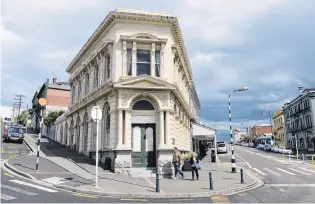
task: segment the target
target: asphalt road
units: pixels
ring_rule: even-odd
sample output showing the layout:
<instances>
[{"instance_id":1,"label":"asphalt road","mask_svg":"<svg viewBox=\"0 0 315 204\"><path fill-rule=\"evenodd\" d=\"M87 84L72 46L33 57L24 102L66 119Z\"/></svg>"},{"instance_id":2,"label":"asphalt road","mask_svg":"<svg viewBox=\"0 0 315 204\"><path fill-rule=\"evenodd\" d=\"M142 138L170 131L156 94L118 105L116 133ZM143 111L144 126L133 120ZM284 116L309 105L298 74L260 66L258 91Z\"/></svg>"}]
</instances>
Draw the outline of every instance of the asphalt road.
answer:
<instances>
[{"instance_id":1,"label":"asphalt road","mask_svg":"<svg viewBox=\"0 0 315 204\"><path fill-rule=\"evenodd\" d=\"M284 161L282 157L268 154L251 148L243 147L235 147L235 154L245 160L251 167L253 172L265 182L265 186L239 195L233 195L229 197L230 202L235 203L309 203L313 203L315 200L315 168L308 164L297 163L292 160L290 164L288 161Z\"/></svg>"},{"instance_id":2,"label":"asphalt road","mask_svg":"<svg viewBox=\"0 0 315 204\"><path fill-rule=\"evenodd\" d=\"M183 199L151 199L121 198L116 198L88 195L70 192L55 188L40 185L30 180L22 178L16 175L12 172L2 169L1 174L1 203L131 203L129 202L136 203L193 203L212 203L212 199L216 201L224 201L228 199L224 196L218 196L211 198ZM25 145L12 142L5 143L1 142L1 161L8 159L13 160L17 160L19 156L27 154L29 151ZM25 160L26 163L30 161Z\"/></svg>"}]
</instances>

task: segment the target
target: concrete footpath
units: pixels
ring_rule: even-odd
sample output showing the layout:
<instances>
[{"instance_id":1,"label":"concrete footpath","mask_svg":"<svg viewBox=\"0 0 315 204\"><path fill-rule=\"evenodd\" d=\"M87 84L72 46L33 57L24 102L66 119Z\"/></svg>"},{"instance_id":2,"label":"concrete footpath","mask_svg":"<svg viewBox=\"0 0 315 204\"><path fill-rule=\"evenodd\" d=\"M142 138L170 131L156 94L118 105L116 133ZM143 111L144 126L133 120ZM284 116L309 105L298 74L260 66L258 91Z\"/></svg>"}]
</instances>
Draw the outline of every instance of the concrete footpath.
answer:
<instances>
[{"instance_id":1,"label":"concrete footpath","mask_svg":"<svg viewBox=\"0 0 315 204\"><path fill-rule=\"evenodd\" d=\"M150 198L182 198L207 197L219 194L224 195L229 195L257 188L263 185L263 182L245 169L244 177L245 183L240 184L240 173L230 173L230 167L216 163L210 163L209 158L205 157L201 162L202 170L199 171L200 179L196 181L191 181L191 172L184 172L185 178L176 180L160 178L160 193L155 193L155 188L156 178L138 178L125 176L106 171L99 167L98 187L95 187L95 166L90 158L68 149L68 148L46 138L41 139L41 148L39 170L35 172L36 158L36 139L37 135L25 135L25 142L34 152L5 162L5 166L16 173L33 180L47 183L47 185L76 192L115 197ZM209 172L213 173L212 174L214 190L209 190Z\"/></svg>"}]
</instances>

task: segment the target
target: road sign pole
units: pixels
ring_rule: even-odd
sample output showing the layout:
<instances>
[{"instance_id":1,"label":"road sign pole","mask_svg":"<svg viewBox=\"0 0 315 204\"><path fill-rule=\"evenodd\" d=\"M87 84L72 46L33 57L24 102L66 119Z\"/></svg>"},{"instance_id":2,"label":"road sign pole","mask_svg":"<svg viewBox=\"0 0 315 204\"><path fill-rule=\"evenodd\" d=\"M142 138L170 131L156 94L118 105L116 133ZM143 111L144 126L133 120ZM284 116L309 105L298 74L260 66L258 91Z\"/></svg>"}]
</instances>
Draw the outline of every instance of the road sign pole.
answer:
<instances>
[{"instance_id":1,"label":"road sign pole","mask_svg":"<svg viewBox=\"0 0 315 204\"><path fill-rule=\"evenodd\" d=\"M39 164L39 160L40 144L41 136L42 132L41 134L41 129L43 121L43 116L42 118L43 112L43 111L41 108L40 115L40 124L39 128L40 130L38 138L37 150L37 154L36 167L36 172L38 169Z\"/></svg>"},{"instance_id":2,"label":"road sign pole","mask_svg":"<svg viewBox=\"0 0 315 204\"><path fill-rule=\"evenodd\" d=\"M96 127L97 125L96 130L97 131L96 138L96 175L95 173L96 177L96 186L98 186L98 157L99 157L98 153L99 147L98 149L99 143L98 145L99 139L99 127L98 112L97 114L98 110L97 109L96 114Z\"/></svg>"},{"instance_id":3,"label":"road sign pole","mask_svg":"<svg viewBox=\"0 0 315 204\"><path fill-rule=\"evenodd\" d=\"M99 154L99 122L102 118L102 114L101 109L99 106L94 106L91 111L91 116L96 123L96 167L95 174L96 178L95 179L95 184L97 188L98 186L98 170Z\"/></svg>"}]
</instances>

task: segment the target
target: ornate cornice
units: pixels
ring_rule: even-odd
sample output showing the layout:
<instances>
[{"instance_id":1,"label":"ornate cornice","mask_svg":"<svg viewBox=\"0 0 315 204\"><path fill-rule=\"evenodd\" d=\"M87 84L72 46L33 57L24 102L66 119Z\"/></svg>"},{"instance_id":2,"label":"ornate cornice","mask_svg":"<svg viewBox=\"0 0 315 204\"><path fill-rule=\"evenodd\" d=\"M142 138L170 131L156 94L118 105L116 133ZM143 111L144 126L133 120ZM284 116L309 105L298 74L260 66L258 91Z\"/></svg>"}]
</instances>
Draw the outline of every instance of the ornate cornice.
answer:
<instances>
[{"instance_id":1,"label":"ornate cornice","mask_svg":"<svg viewBox=\"0 0 315 204\"><path fill-rule=\"evenodd\" d=\"M102 35L107 32L117 23L127 23L131 24L133 23L140 24L167 25L171 27L172 34L176 42L179 46L179 52L183 57L183 61L187 68L189 78L192 79L192 73L190 65L181 32L177 18L168 15L164 15L156 13L155 14L149 13L138 13L122 11L117 10L109 13L100 25L92 35L86 43L75 57L65 71L70 72L78 64L82 63L82 59L86 53L90 51L94 44L99 38Z\"/></svg>"},{"instance_id":2,"label":"ornate cornice","mask_svg":"<svg viewBox=\"0 0 315 204\"><path fill-rule=\"evenodd\" d=\"M120 40L130 42L137 42L154 43L166 43L168 39L166 38L159 38L156 36L151 34L145 33L139 33L137 34L128 36L124 35L122 35L120 36Z\"/></svg>"}]
</instances>

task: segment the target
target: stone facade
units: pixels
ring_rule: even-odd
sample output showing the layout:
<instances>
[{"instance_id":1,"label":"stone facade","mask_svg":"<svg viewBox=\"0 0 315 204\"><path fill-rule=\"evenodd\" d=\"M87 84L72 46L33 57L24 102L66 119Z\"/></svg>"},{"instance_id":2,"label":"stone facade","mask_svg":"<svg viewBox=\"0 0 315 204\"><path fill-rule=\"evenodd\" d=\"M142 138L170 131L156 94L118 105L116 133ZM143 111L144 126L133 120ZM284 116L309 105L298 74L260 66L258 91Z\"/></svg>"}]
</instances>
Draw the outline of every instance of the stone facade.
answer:
<instances>
[{"instance_id":1,"label":"stone facade","mask_svg":"<svg viewBox=\"0 0 315 204\"><path fill-rule=\"evenodd\" d=\"M152 155L156 155L157 161L152 167L158 166L160 171L166 176L170 175L172 171L172 148L176 146L183 151L191 151L190 121L199 117L199 101L193 84L191 70L180 32L177 19L166 14L160 13L141 12L132 10L115 10L109 14L97 30L71 63L66 70L70 75L71 95L71 104L68 111L56 121L58 126L67 128L57 132L59 140L64 144L73 148L77 145L77 150L92 157L96 149L96 130L99 130L99 138L100 162L105 164L110 170L129 176L136 167L137 140L138 128L142 128L147 124L151 124L153 128L144 129L147 135L139 138L144 139L146 152L152 153L146 159L156 160ZM94 105L98 105L102 108L103 116L97 129L96 123L91 120L90 112ZM192 101L191 95L195 97ZM143 144L140 149L143 151Z\"/></svg>"}]
</instances>

